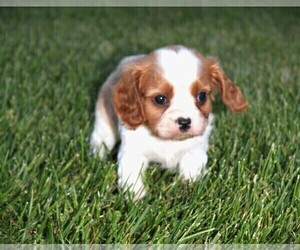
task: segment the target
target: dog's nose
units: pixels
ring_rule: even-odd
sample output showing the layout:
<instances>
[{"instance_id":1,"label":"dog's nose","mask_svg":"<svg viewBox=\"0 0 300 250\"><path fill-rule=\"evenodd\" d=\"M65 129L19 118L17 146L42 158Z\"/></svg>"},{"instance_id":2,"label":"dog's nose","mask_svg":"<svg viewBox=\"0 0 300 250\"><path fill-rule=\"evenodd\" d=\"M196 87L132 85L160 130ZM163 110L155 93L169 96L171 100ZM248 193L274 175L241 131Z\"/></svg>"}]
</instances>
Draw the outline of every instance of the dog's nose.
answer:
<instances>
[{"instance_id":1,"label":"dog's nose","mask_svg":"<svg viewBox=\"0 0 300 250\"><path fill-rule=\"evenodd\" d=\"M179 124L179 130L182 132L186 132L189 128L190 130L191 125L190 127L191 123L191 119L190 118L186 118L180 117L175 121Z\"/></svg>"}]
</instances>

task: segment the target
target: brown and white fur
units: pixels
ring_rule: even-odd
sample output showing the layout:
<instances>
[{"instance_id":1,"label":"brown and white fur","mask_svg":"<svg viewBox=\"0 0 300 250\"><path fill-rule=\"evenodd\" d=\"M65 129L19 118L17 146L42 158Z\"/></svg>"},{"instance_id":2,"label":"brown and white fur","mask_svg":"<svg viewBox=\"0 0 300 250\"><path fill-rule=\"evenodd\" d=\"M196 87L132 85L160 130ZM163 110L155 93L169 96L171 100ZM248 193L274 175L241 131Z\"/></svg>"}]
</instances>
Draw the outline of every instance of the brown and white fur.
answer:
<instances>
[{"instance_id":1,"label":"brown and white fur","mask_svg":"<svg viewBox=\"0 0 300 250\"><path fill-rule=\"evenodd\" d=\"M101 88L96 106L96 119L91 138L91 146L94 153L99 154L102 159L111 150L120 139L121 143L118 153L118 184L132 192L135 200L142 198L146 193L143 183L143 174L150 162L159 162L161 166L169 169L178 167L182 178L193 181L206 172L205 168L207 161L207 153L213 118L212 111L212 93L218 90L225 105L233 112L244 112L247 108L247 104L240 90L225 74L216 59L204 56L192 49L181 46L172 46L158 49L147 55L130 56L123 59Z\"/></svg>"}]
</instances>

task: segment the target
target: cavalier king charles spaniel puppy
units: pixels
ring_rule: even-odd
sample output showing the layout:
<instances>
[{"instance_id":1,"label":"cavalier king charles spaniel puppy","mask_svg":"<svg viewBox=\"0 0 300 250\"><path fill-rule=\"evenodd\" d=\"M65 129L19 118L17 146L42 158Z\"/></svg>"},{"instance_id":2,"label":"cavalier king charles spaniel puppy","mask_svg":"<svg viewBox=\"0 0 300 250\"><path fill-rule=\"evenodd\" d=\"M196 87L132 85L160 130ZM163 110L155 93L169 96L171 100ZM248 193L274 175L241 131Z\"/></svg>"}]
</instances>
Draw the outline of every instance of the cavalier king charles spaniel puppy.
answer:
<instances>
[{"instance_id":1,"label":"cavalier king charles spaniel puppy","mask_svg":"<svg viewBox=\"0 0 300 250\"><path fill-rule=\"evenodd\" d=\"M213 117L211 113L212 108L213 92L218 91L225 105L233 112L244 112L247 108L247 104L240 89L227 77L216 59L204 56L195 50L181 46L171 46L158 49L147 55L137 55L124 58L112 74L107 79L101 88L96 106L95 121L94 129L91 136L91 147L93 152L104 158L107 152L113 149L117 142L121 140L118 156L118 182L121 187L129 190L133 195L134 200L142 199L146 193L143 183L143 176L149 162L158 162L163 167L171 169L178 167L180 175L183 179L193 181L205 173L205 167L208 159L207 154L209 139L212 128Z\"/></svg>"}]
</instances>

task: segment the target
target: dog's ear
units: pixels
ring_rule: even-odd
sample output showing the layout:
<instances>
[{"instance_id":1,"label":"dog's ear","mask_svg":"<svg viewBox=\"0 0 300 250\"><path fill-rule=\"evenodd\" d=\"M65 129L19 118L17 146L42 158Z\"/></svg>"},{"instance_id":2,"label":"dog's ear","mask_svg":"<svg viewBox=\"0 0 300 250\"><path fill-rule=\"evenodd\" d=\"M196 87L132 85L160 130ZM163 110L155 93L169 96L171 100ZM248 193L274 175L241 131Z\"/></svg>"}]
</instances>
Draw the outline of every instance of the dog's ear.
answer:
<instances>
[{"instance_id":1,"label":"dog's ear","mask_svg":"<svg viewBox=\"0 0 300 250\"><path fill-rule=\"evenodd\" d=\"M142 70L134 65L130 65L125 67L122 73L121 79L117 84L113 91L113 102L114 108L117 114L120 119L128 128L132 129L136 129L140 125L145 122L145 116L142 101L142 97L140 91L140 82L142 73Z\"/></svg>"},{"instance_id":2,"label":"dog's ear","mask_svg":"<svg viewBox=\"0 0 300 250\"><path fill-rule=\"evenodd\" d=\"M234 84L226 75L216 59L212 58L209 58L209 70L212 83L212 89L215 90L219 91L219 92L224 103L231 111L236 112L243 112L247 110L248 105L239 87Z\"/></svg>"}]
</instances>

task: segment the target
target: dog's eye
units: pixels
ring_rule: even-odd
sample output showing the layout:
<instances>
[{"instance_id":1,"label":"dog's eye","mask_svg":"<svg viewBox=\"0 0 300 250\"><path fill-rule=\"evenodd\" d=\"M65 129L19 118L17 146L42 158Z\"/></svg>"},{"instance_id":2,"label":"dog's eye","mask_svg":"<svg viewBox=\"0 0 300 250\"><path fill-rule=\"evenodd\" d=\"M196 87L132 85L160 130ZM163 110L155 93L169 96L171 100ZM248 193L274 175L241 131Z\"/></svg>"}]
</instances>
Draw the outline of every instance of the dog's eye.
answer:
<instances>
[{"instance_id":1,"label":"dog's eye","mask_svg":"<svg viewBox=\"0 0 300 250\"><path fill-rule=\"evenodd\" d=\"M203 91L202 91L198 93L197 97L197 101L201 104L202 104L206 101L207 97L207 93Z\"/></svg>"},{"instance_id":2,"label":"dog's eye","mask_svg":"<svg viewBox=\"0 0 300 250\"><path fill-rule=\"evenodd\" d=\"M160 95L156 95L153 99L154 103L161 106L167 104L167 97L165 95L159 94Z\"/></svg>"}]
</instances>

